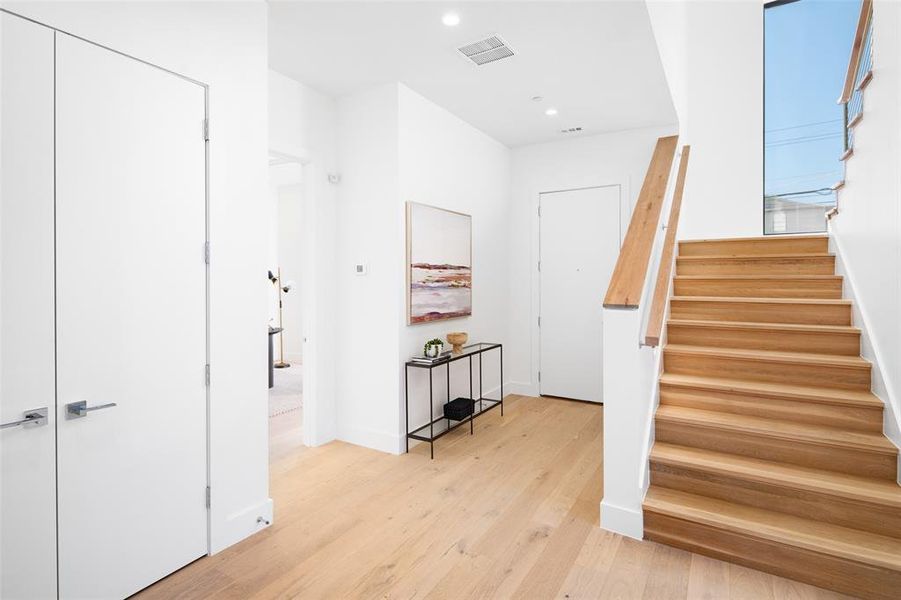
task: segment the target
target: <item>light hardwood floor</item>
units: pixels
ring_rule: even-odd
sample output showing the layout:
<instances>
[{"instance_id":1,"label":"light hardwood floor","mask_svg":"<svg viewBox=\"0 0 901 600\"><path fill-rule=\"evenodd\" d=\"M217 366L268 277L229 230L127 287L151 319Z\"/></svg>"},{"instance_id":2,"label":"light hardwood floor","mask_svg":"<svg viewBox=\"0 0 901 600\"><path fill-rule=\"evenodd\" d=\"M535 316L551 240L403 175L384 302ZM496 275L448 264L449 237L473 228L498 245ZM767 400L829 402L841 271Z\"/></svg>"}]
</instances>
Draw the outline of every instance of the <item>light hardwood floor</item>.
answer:
<instances>
[{"instance_id":1,"label":"light hardwood floor","mask_svg":"<svg viewBox=\"0 0 901 600\"><path fill-rule=\"evenodd\" d=\"M299 446L287 422L274 422L270 491L277 507L273 527L213 557L201 559L142 592L140 598L516 598L781 599L847 598L838 594L655 543L634 541L598 528L599 503L602 495L602 407L546 398L508 396L504 418L495 410L477 421L473 437L462 427L437 442L435 460L429 460L427 444L398 457L338 442L311 449Z\"/></svg>"}]
</instances>

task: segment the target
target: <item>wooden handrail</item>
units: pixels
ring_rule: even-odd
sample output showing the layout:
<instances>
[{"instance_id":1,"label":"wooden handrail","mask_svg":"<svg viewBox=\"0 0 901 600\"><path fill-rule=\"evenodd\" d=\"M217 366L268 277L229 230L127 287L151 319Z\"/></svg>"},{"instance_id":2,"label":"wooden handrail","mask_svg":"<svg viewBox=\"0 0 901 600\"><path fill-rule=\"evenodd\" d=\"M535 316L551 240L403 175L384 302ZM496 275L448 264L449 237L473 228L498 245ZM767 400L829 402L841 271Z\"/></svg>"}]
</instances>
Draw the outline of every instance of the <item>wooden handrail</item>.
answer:
<instances>
[{"instance_id":1,"label":"wooden handrail","mask_svg":"<svg viewBox=\"0 0 901 600\"><path fill-rule=\"evenodd\" d=\"M645 340L645 344L649 346L655 346L659 345L672 270L676 236L690 151L690 145L683 146L666 233L659 265Z\"/></svg>"},{"instance_id":2,"label":"wooden handrail","mask_svg":"<svg viewBox=\"0 0 901 600\"><path fill-rule=\"evenodd\" d=\"M634 210L603 304L605 308L637 308L639 303L646 276L653 244L659 221L660 214L677 143L678 136L659 137Z\"/></svg>"},{"instance_id":3,"label":"wooden handrail","mask_svg":"<svg viewBox=\"0 0 901 600\"><path fill-rule=\"evenodd\" d=\"M847 103L850 99L854 90L856 78L865 36L872 13L872 0L862 0L860 13L848 65L846 76L842 93L838 101L839 104Z\"/></svg>"}]
</instances>

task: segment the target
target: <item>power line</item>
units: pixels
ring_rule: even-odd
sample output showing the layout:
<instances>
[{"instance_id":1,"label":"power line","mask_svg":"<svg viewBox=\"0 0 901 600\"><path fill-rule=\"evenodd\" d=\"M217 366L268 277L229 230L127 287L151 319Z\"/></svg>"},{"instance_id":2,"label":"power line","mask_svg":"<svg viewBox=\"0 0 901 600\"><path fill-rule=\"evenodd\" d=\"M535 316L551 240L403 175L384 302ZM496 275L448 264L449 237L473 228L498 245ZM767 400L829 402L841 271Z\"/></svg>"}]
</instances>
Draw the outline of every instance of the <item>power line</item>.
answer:
<instances>
[{"instance_id":1,"label":"power line","mask_svg":"<svg viewBox=\"0 0 901 600\"><path fill-rule=\"evenodd\" d=\"M834 123L843 121L840 119L833 119L833 120L817 122L810 123L786 127L767 130L765 130L765 133L770 133L795 129L814 126L818 125L822 125Z\"/></svg>"},{"instance_id":2,"label":"power line","mask_svg":"<svg viewBox=\"0 0 901 600\"><path fill-rule=\"evenodd\" d=\"M831 175L837 175L841 174L841 170L833 170L829 171L817 172L777 178L767 178L772 182L800 179L814 178L822 176Z\"/></svg>"},{"instance_id":3,"label":"power line","mask_svg":"<svg viewBox=\"0 0 901 600\"><path fill-rule=\"evenodd\" d=\"M784 140L779 140L769 143L765 143L765 147L779 147L824 140L839 138L843 134L840 132L835 133L814 136L804 136L796 138L791 138Z\"/></svg>"}]
</instances>

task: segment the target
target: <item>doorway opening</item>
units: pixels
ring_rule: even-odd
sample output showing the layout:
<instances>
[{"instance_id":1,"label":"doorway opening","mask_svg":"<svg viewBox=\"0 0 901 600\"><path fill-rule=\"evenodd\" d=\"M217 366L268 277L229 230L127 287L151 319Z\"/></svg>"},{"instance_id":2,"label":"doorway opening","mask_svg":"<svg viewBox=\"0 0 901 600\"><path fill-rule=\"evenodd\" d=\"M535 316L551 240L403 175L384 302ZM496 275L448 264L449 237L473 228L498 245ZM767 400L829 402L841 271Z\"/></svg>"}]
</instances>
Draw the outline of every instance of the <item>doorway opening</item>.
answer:
<instances>
[{"instance_id":1,"label":"doorway opening","mask_svg":"<svg viewBox=\"0 0 901 600\"><path fill-rule=\"evenodd\" d=\"M302 251L303 166L299 158L271 151L269 163L269 227L268 278L272 284L269 296L269 336L270 346L268 411L270 424L270 461L303 445L303 326L301 289Z\"/></svg>"},{"instance_id":2,"label":"doorway opening","mask_svg":"<svg viewBox=\"0 0 901 600\"><path fill-rule=\"evenodd\" d=\"M775 0L764 5L764 234L792 234L821 232L826 230L826 213L836 205L835 187L843 178L843 109L836 101L841 93L850 49L861 0Z\"/></svg>"}]
</instances>

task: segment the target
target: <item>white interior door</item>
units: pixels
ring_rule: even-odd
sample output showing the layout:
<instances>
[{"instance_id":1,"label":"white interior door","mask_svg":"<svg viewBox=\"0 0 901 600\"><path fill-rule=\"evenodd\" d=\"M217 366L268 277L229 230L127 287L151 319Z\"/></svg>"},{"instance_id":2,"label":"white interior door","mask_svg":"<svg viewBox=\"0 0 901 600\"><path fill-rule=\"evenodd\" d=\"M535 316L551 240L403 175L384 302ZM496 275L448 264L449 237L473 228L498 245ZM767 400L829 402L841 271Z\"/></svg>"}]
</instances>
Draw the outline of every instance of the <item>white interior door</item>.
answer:
<instances>
[{"instance_id":1,"label":"white interior door","mask_svg":"<svg viewBox=\"0 0 901 600\"><path fill-rule=\"evenodd\" d=\"M602 310L603 298L618 256L620 244L620 185L599 187L540 194L540 394L596 402L602 402Z\"/></svg>"},{"instance_id":2,"label":"white interior door","mask_svg":"<svg viewBox=\"0 0 901 600\"><path fill-rule=\"evenodd\" d=\"M47 417L43 424L12 425L0 430L0 580L0 599L48 599L56 596L55 421L53 267L53 31L11 15L0 13L0 206L0 422L10 424L21 420L34 409L46 409Z\"/></svg>"},{"instance_id":3,"label":"white interior door","mask_svg":"<svg viewBox=\"0 0 901 600\"><path fill-rule=\"evenodd\" d=\"M62 34L57 34L56 95L57 198L56 202L57 318L59 585L62 598L123 598L207 553L206 385L205 146L201 129L206 110L203 87L135 60ZM83 401L87 413L68 406Z\"/></svg>"}]
</instances>

